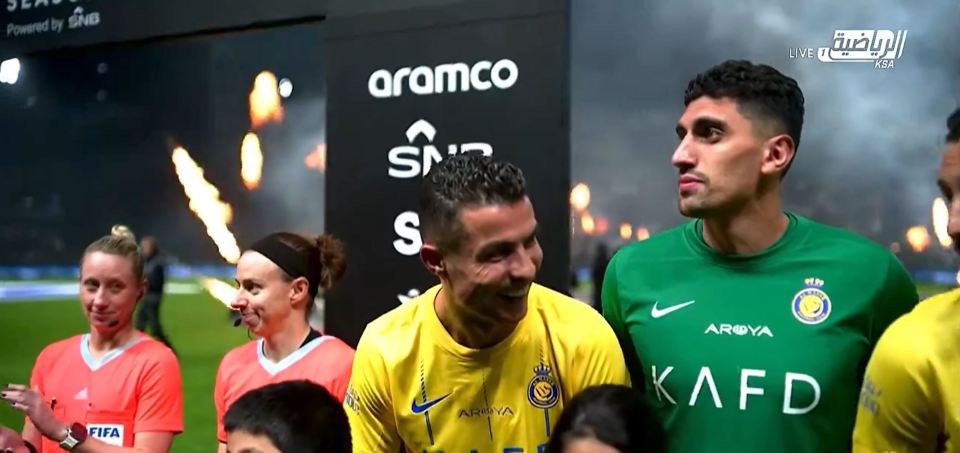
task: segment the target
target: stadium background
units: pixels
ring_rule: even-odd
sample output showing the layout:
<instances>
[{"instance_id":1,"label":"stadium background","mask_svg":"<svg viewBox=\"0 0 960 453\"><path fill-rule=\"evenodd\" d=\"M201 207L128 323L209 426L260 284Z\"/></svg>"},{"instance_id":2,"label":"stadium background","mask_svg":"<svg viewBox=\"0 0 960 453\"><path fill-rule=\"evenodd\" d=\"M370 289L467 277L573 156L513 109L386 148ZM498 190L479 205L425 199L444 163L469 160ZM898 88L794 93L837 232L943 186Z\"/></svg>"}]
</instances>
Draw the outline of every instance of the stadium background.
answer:
<instances>
[{"instance_id":1,"label":"stadium background","mask_svg":"<svg viewBox=\"0 0 960 453\"><path fill-rule=\"evenodd\" d=\"M247 340L245 332L230 326L226 310L198 284L198 277L230 278L230 270L197 214L190 209L170 154L175 145L182 145L233 210L229 230L242 244L271 229L323 230L326 99L322 22L225 34L42 53L26 58L17 85L0 85L3 178L0 185L0 382L26 382L35 356L48 343L86 330L71 283L82 247L117 223L127 224L139 235L157 235L169 260L177 266L162 309L163 322L178 351L184 380L186 432L176 439L174 451L210 451L214 446L213 374L224 351ZM950 37L960 9L956 2L937 0L921 6L904 1L809 2L801 6L788 2L721 4L701 0L666 2L571 2L571 181L588 186L591 200L584 210L572 209L571 264L577 282L573 292L586 301L590 298L589 272L599 242L614 249L680 223L673 196L675 172L668 164L685 81L699 70L729 57L768 62L798 79L807 97L807 120L798 158L786 181L786 208L820 221L850 229L894 250L918 281L924 296L955 285L956 259L937 236L933 208L937 192L934 180L946 117L960 102L960 43ZM789 49L827 46L837 28L910 30L903 56L891 70L789 58ZM251 123L250 91L262 70L292 82L291 96L282 99L283 117L253 128L262 145L262 178L254 191L241 178L240 148ZM23 421L7 407L0 407L0 424L19 428Z\"/></svg>"}]
</instances>

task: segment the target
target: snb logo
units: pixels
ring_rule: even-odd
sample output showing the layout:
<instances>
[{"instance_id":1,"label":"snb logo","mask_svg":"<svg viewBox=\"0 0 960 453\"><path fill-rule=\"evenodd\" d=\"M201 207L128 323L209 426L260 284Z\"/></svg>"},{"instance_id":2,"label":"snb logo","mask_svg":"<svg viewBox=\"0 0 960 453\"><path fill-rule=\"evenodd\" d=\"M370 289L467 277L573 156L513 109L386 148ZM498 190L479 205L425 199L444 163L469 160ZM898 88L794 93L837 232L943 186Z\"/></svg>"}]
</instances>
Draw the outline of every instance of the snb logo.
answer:
<instances>
[{"instance_id":1,"label":"snb logo","mask_svg":"<svg viewBox=\"0 0 960 453\"><path fill-rule=\"evenodd\" d=\"M386 69L380 69L373 72L368 79L368 91L375 98L399 97L403 94L404 78L411 93L422 95L472 91L485 91L494 87L504 90L513 86L518 80L519 70L515 62L509 59L502 59L496 62L481 60L470 66L465 63L442 64L432 68L428 66L406 67L401 68L392 73Z\"/></svg>"},{"instance_id":2,"label":"snb logo","mask_svg":"<svg viewBox=\"0 0 960 453\"><path fill-rule=\"evenodd\" d=\"M443 159L443 155L433 142L437 134L436 128L430 123L423 119L419 119L408 128L405 134L409 144L394 147L388 153L388 160L390 164L388 171L389 177L403 179L426 175L434 163L438 163ZM487 157L493 156L493 148L489 143L473 142L474 143L454 144L446 145L446 155L451 156L461 153L478 152ZM428 142L421 148L413 145L421 135Z\"/></svg>"},{"instance_id":3,"label":"snb logo","mask_svg":"<svg viewBox=\"0 0 960 453\"><path fill-rule=\"evenodd\" d=\"M421 118L407 128L407 145L394 146L387 154L387 159L390 163L386 173L392 178L407 179L425 175L430 172L430 167L447 157L472 152L488 157L493 156L493 147L488 143L477 142L447 145L444 153L432 143L437 136L437 129L428 121ZM393 220L393 229L400 238L393 241L393 247L400 255L413 256L419 253L424 240L420 237L420 217L415 211L403 211ZM421 147L413 145L424 140L428 142ZM398 296L402 303L405 298Z\"/></svg>"},{"instance_id":4,"label":"snb logo","mask_svg":"<svg viewBox=\"0 0 960 453\"><path fill-rule=\"evenodd\" d=\"M432 143L437 136L437 130L431 123L423 119L419 119L408 127L405 134L408 144L394 147L388 153L388 175L393 178L408 179L426 175L434 164L441 162L445 156L474 152L490 158L493 154L493 147L488 143L476 142L446 145L445 153ZM394 249L403 256L413 256L418 254L422 245L422 238L419 232L419 215L413 211L404 211L394 218L394 231L399 238L392 242ZM414 145L426 141L422 148ZM398 294L398 299L403 302L403 296Z\"/></svg>"}]
</instances>

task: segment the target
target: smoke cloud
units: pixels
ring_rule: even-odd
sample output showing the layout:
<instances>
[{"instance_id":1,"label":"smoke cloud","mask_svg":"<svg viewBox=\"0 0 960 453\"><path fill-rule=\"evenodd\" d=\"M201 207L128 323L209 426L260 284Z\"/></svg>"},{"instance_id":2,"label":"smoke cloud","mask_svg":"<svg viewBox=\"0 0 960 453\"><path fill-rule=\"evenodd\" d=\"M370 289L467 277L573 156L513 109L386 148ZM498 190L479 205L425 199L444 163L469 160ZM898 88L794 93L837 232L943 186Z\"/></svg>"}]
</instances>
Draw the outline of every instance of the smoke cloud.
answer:
<instances>
[{"instance_id":1,"label":"smoke cloud","mask_svg":"<svg viewBox=\"0 0 960 453\"><path fill-rule=\"evenodd\" d=\"M883 243L899 240L910 224L930 224L930 205L937 192L934 180L945 133L945 118L960 103L960 42L956 31L960 2L941 0L919 3L902 0L858 0L840 3L823 0L799 3L784 0L717 3L706 0L681 0L668 2L589 1L572 2L572 110L573 182L586 181L593 191L591 211L609 217L611 226L624 222L648 225L655 233L683 221L677 210L675 191L676 171L669 162L677 141L673 128L683 109L683 92L688 80L709 67L727 59L746 59L771 65L798 81L806 97L806 114L802 140L795 162L785 181L785 207L823 222L845 227ZM790 59L790 49L829 47L835 29L872 29L909 30L902 56L890 70L875 69L872 63L824 63L814 59Z\"/></svg>"}]
</instances>

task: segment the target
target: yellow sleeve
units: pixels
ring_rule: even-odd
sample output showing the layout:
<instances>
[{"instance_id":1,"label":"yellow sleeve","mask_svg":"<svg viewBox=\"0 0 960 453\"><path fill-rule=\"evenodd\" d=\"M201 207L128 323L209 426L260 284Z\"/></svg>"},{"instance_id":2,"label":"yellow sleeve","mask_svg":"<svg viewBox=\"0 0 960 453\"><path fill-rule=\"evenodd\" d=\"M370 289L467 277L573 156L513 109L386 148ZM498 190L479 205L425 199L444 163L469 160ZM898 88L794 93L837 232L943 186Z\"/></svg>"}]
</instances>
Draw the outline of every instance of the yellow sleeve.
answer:
<instances>
[{"instance_id":1,"label":"yellow sleeve","mask_svg":"<svg viewBox=\"0 0 960 453\"><path fill-rule=\"evenodd\" d=\"M357 453L395 453L401 450L401 440L397 430L385 363L381 354L365 333L360 339L354 359L351 379L344 400L344 406L350 422L353 451Z\"/></svg>"},{"instance_id":2,"label":"yellow sleeve","mask_svg":"<svg viewBox=\"0 0 960 453\"><path fill-rule=\"evenodd\" d=\"M941 397L936 385L934 370L928 358L933 346L925 341L926 335L918 329L913 328L908 315L893 323L881 337L868 364L861 392L853 438L854 452L932 452L936 450L943 419Z\"/></svg>"},{"instance_id":3,"label":"yellow sleeve","mask_svg":"<svg viewBox=\"0 0 960 453\"><path fill-rule=\"evenodd\" d=\"M622 350L610 326L597 314L597 322L584 329L585 336L577 346L568 386L568 393L567 398L571 398L588 387L604 384L630 385L629 375L627 371Z\"/></svg>"}]
</instances>

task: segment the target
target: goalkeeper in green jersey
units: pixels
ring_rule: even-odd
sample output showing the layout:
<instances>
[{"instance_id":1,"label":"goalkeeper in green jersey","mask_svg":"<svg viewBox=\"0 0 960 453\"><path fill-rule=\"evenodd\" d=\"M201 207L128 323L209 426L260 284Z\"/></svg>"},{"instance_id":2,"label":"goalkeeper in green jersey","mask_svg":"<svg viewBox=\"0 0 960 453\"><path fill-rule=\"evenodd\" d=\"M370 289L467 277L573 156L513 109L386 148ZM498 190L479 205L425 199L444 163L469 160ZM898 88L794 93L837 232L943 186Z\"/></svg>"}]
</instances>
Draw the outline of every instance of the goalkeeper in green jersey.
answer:
<instances>
[{"instance_id":1,"label":"goalkeeper in green jersey","mask_svg":"<svg viewBox=\"0 0 960 453\"><path fill-rule=\"evenodd\" d=\"M849 452L863 370L874 344L888 324L918 303L916 288L898 260L884 248L848 231L830 227L783 210L780 193L783 180L796 156L804 114L804 96L796 81L769 66L729 60L696 76L688 85L684 98L685 108L676 126L678 143L671 161L678 171L677 188L680 212L692 220L618 252L609 264L603 284L603 312L622 344L634 385L641 388L664 423L670 452Z\"/></svg>"}]
</instances>

